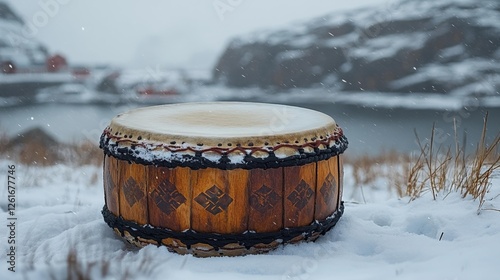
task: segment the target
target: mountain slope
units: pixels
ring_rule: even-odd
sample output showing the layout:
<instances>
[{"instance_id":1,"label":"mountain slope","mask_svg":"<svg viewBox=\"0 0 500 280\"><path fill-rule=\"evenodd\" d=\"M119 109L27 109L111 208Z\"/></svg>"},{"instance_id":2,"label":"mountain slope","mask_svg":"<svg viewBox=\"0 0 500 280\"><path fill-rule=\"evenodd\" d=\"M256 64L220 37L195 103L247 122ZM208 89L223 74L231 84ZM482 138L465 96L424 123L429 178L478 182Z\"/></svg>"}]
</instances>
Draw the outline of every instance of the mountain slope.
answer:
<instances>
[{"instance_id":1,"label":"mountain slope","mask_svg":"<svg viewBox=\"0 0 500 280\"><path fill-rule=\"evenodd\" d=\"M284 88L305 87L320 85L337 88L346 91L422 92L449 93L463 95L498 95L500 75L500 5L498 1L482 0L476 1L468 0L456 1L406 0L373 9L362 9L340 14L332 14L301 24L284 29L257 33L234 39L222 54L213 71L213 80L235 87L247 87L251 86Z\"/></svg>"},{"instance_id":2,"label":"mountain slope","mask_svg":"<svg viewBox=\"0 0 500 280\"><path fill-rule=\"evenodd\" d=\"M0 63L6 62L10 62L17 66L37 66L44 65L47 57L47 51L45 47L35 39L33 32L29 30L20 16L15 13L6 2L0 1Z\"/></svg>"}]
</instances>

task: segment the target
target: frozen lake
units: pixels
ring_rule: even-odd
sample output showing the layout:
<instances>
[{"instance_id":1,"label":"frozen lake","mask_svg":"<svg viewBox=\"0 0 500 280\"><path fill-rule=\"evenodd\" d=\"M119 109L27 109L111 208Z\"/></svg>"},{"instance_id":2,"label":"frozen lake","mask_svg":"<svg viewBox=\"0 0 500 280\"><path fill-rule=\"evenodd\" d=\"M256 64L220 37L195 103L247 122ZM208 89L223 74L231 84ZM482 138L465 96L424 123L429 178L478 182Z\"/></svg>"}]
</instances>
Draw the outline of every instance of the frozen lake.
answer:
<instances>
[{"instance_id":1,"label":"frozen lake","mask_svg":"<svg viewBox=\"0 0 500 280\"><path fill-rule=\"evenodd\" d=\"M483 118L486 112L489 111L489 119L488 132L490 141L500 130L500 108L488 108L474 107L451 110L371 107L366 106L314 101L301 103L296 102L291 105L304 107L317 110L332 116L343 129L350 142L347 152L351 154L378 154L383 151L394 150L402 152L409 152L419 150L415 140L414 130L416 130L420 138L424 139L429 136L434 122L436 123L436 143L453 144L453 117L457 120L460 139L467 132L468 151L472 151L473 143L477 142L481 133ZM115 115L133 108L146 105L132 104L111 105L107 104L65 104L48 103L0 108L0 130L10 136L16 135L30 128L41 127L61 141L69 143L76 142L86 139L97 143L101 132Z\"/></svg>"}]
</instances>

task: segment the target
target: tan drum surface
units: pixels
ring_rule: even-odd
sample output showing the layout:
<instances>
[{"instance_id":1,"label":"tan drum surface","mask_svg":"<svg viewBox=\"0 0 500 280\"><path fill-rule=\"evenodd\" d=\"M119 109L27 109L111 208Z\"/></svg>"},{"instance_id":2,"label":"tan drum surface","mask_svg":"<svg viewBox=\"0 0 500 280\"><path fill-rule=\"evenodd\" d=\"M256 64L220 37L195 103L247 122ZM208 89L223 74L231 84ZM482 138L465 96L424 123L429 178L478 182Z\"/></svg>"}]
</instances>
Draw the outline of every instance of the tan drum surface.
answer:
<instances>
[{"instance_id":1,"label":"tan drum surface","mask_svg":"<svg viewBox=\"0 0 500 280\"><path fill-rule=\"evenodd\" d=\"M240 255L267 252L282 244L315 239L333 227L344 211L341 199L343 171L341 155L347 147L348 142L341 129L331 117L317 111L289 106L258 103L215 102L211 103L188 103L141 108L121 114L114 118L101 136L100 146L104 151L104 181L105 203L103 213L106 223L128 241L139 246L150 244L163 245L173 252L198 256Z\"/></svg>"}]
</instances>

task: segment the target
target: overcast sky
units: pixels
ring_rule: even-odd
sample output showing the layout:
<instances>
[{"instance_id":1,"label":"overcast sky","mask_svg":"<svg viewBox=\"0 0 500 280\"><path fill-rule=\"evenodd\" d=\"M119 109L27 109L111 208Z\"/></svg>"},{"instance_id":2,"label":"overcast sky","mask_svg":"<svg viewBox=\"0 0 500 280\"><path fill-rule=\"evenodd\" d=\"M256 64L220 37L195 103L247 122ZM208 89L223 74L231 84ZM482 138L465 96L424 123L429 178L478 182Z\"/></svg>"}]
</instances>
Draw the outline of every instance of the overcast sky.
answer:
<instances>
[{"instance_id":1,"label":"overcast sky","mask_svg":"<svg viewBox=\"0 0 500 280\"><path fill-rule=\"evenodd\" d=\"M36 29L36 37L48 46L50 51L62 53L72 64L87 63L112 64L116 65L142 67L159 65L165 67L211 68L231 37L259 30L280 27L332 12L372 5L382 5L390 0L352 0L348 1L330 0L272 0L179 0L175 1L155 0L140 1L124 0L47 0L29 1L7 0L24 19ZM53 3L45 7L40 3Z\"/></svg>"}]
</instances>

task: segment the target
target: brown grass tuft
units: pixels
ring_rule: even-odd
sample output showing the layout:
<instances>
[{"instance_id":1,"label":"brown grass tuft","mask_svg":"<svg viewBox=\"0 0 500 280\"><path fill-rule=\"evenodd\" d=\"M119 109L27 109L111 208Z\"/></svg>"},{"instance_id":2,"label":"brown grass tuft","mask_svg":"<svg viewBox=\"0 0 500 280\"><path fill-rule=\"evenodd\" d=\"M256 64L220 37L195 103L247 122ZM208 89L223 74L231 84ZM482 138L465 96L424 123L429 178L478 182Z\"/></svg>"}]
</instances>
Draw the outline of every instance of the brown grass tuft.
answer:
<instances>
[{"instance_id":1,"label":"brown grass tuft","mask_svg":"<svg viewBox=\"0 0 500 280\"><path fill-rule=\"evenodd\" d=\"M3 154L5 151L5 149L9 140L7 134L0 129L0 154Z\"/></svg>"},{"instance_id":2,"label":"brown grass tuft","mask_svg":"<svg viewBox=\"0 0 500 280\"><path fill-rule=\"evenodd\" d=\"M147 278L151 276L156 268L160 263L156 261L149 254L143 255L131 268L130 264L122 264L123 260L126 255L125 252L112 260L111 259L103 258L97 261L86 261L80 256L78 251L73 248L67 253L65 270L67 271L57 273L55 267L49 271L49 277L54 280L62 279L77 280L106 279L134 279L140 276L143 278Z\"/></svg>"},{"instance_id":3,"label":"brown grass tuft","mask_svg":"<svg viewBox=\"0 0 500 280\"><path fill-rule=\"evenodd\" d=\"M103 151L95 144L89 141L85 141L80 143L74 144L69 146L69 153L67 159L68 161L72 161L75 165L93 165L97 166L102 164L103 160Z\"/></svg>"},{"instance_id":4,"label":"brown grass tuft","mask_svg":"<svg viewBox=\"0 0 500 280\"><path fill-rule=\"evenodd\" d=\"M403 178L399 169L401 169L408 165L409 157L403 154L392 151L373 156L345 157L344 159L346 164L352 166L352 174L354 181L354 187L359 188L363 195L363 186L374 187L378 185L378 179L387 179L390 183L388 186L388 191L395 191L399 198L400 197L404 196L406 187Z\"/></svg>"},{"instance_id":5,"label":"brown grass tuft","mask_svg":"<svg viewBox=\"0 0 500 280\"><path fill-rule=\"evenodd\" d=\"M386 152L376 156L345 157L345 162L352 167L352 176L356 192L360 192L364 200L363 187L379 187L381 180L388 183L388 191L394 192L400 197L408 196L411 202L426 193L431 193L434 200L440 197L445 197L452 192L459 192L464 198L470 196L479 202L478 211L482 210L485 198L491 187L491 177L496 170L500 170L500 134L499 132L490 144L486 143L486 135L488 119L487 113L483 123L483 130L475 151L471 154L466 154L464 145L466 138L459 142L456 124L454 124L455 138L455 143L453 147L435 146L435 128L433 124L429 141L424 144L415 132L415 136L420 149L418 153L407 156L393 152ZM487 209L491 210L500 211L495 209Z\"/></svg>"},{"instance_id":6,"label":"brown grass tuft","mask_svg":"<svg viewBox=\"0 0 500 280\"><path fill-rule=\"evenodd\" d=\"M60 164L68 164L77 166L88 165L93 165L98 166L102 164L103 158L103 152L99 149L98 145L89 141L85 141L78 143L71 144L59 143L55 140L45 141L40 141L40 137L36 135L20 139L16 138L9 139L6 135L0 134L0 157L15 161L15 162L29 166L50 166Z\"/></svg>"},{"instance_id":7,"label":"brown grass tuft","mask_svg":"<svg viewBox=\"0 0 500 280\"><path fill-rule=\"evenodd\" d=\"M406 193L412 201L424 193L430 191L435 199L441 194L445 194L455 191L460 192L464 198L470 195L475 199L479 200L479 204L478 211L480 211L483 205L485 197L488 192L491 185L490 180L492 175L495 170L500 169L500 158L498 155L498 150L500 146L500 133L497 134L489 147L486 143L486 137L488 114L485 115L482 133L476 149L474 153L470 155L466 155L464 147L458 140L456 125L454 126L455 134L455 145L453 154L451 150L451 146L443 149L441 146L436 149L434 145L434 141L435 127L433 126L429 143L423 145L418 136L416 135L420 150L420 154L411 161L411 166L407 175L407 188Z\"/></svg>"}]
</instances>

